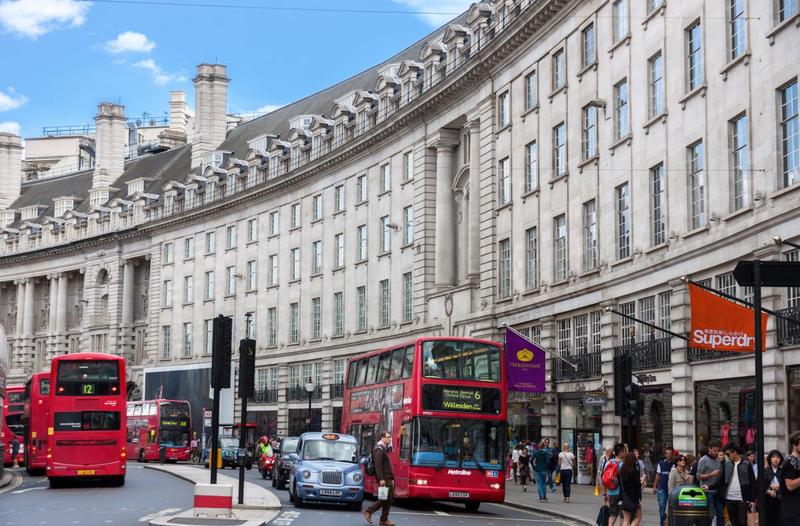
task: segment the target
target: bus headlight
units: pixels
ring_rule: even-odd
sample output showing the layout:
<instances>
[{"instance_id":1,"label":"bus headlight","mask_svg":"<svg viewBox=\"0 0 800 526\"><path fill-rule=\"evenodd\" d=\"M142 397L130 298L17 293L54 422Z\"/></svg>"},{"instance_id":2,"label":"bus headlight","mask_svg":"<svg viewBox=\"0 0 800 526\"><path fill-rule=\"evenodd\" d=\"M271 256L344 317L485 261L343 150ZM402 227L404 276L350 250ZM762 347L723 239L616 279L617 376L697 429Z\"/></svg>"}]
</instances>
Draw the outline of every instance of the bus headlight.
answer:
<instances>
[{"instance_id":1,"label":"bus headlight","mask_svg":"<svg viewBox=\"0 0 800 526\"><path fill-rule=\"evenodd\" d=\"M306 470L303 470L301 474L303 479L306 480L310 480L311 476L311 475L310 471Z\"/></svg>"},{"instance_id":2,"label":"bus headlight","mask_svg":"<svg viewBox=\"0 0 800 526\"><path fill-rule=\"evenodd\" d=\"M360 483L362 480L362 474L359 472L355 472L352 477L354 482L356 483Z\"/></svg>"}]
</instances>

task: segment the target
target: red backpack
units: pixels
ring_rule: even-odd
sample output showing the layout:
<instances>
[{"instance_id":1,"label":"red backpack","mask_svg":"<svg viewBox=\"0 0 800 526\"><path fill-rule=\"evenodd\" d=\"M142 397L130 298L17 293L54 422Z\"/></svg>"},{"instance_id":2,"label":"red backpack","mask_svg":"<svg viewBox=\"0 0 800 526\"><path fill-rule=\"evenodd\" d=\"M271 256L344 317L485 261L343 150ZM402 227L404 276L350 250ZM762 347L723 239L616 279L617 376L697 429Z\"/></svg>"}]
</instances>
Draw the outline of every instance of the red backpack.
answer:
<instances>
[{"instance_id":1,"label":"red backpack","mask_svg":"<svg viewBox=\"0 0 800 526\"><path fill-rule=\"evenodd\" d=\"M607 489L612 490L616 490L618 486L618 474L619 468L617 459L613 459L608 461L604 469L602 476L602 485Z\"/></svg>"}]
</instances>

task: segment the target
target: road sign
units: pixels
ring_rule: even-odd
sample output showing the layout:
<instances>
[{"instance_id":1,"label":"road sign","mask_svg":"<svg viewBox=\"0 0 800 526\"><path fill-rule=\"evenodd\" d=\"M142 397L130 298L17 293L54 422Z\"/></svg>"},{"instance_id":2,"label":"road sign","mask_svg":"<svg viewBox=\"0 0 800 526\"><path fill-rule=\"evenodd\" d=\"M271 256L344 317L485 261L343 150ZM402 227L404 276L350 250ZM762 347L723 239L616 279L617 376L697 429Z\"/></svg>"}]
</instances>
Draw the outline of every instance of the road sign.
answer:
<instances>
[{"instance_id":1,"label":"road sign","mask_svg":"<svg viewBox=\"0 0 800 526\"><path fill-rule=\"evenodd\" d=\"M800 286L800 262L788 261L761 261L761 286L788 287ZM753 261L743 260L737 263L733 273L735 279L740 286L754 286L753 269Z\"/></svg>"}]
</instances>

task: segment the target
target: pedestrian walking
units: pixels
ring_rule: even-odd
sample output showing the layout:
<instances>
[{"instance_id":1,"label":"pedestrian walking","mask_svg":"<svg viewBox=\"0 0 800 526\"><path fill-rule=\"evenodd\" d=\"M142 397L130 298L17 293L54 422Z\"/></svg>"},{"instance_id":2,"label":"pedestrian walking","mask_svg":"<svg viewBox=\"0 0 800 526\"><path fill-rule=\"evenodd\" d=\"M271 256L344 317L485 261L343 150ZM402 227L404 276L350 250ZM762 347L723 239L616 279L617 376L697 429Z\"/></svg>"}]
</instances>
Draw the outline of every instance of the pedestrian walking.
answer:
<instances>
[{"instance_id":1,"label":"pedestrian walking","mask_svg":"<svg viewBox=\"0 0 800 526\"><path fill-rule=\"evenodd\" d=\"M544 445L543 441L533 456L533 464L539 500L542 501L547 500L547 486L548 466L550 454L548 449Z\"/></svg>"},{"instance_id":2,"label":"pedestrian walking","mask_svg":"<svg viewBox=\"0 0 800 526\"><path fill-rule=\"evenodd\" d=\"M386 487L388 491L387 499L379 499L373 504L364 510L363 514L367 523L372 524L372 515L379 509L381 509L381 515L379 521L379 526L393 526L396 524L388 518L394 494L394 475L393 468L389 454L389 447L391 444L391 434L385 431L381 433L381 436L372 453L372 458L375 469L375 477L380 488Z\"/></svg>"},{"instance_id":3,"label":"pedestrian walking","mask_svg":"<svg viewBox=\"0 0 800 526\"><path fill-rule=\"evenodd\" d=\"M569 502L571 491L571 484L573 477L575 462L575 456L570 450L569 444L566 441L563 445L562 451L559 455L559 469L564 498L564 502Z\"/></svg>"},{"instance_id":4,"label":"pedestrian walking","mask_svg":"<svg viewBox=\"0 0 800 526\"><path fill-rule=\"evenodd\" d=\"M530 478L530 465L531 457L529 456L527 447L523 447L520 452L518 463L519 478L523 489L523 492L527 492L527 485Z\"/></svg>"},{"instance_id":5,"label":"pedestrian walking","mask_svg":"<svg viewBox=\"0 0 800 526\"><path fill-rule=\"evenodd\" d=\"M721 497L717 493L717 488L719 484L721 472L721 463L719 457L719 442L709 442L707 454L699 460L697 470L697 478L699 483L706 494L708 502L710 515L712 520L716 519L716 526L724 526L724 503Z\"/></svg>"},{"instance_id":6,"label":"pedestrian walking","mask_svg":"<svg viewBox=\"0 0 800 526\"><path fill-rule=\"evenodd\" d=\"M670 473L673 467L673 452L667 449L666 455L657 463L655 479L653 486L653 492L657 497L660 523L659 521L659 526L664 526L666 518L666 513L669 493L670 493L669 483Z\"/></svg>"},{"instance_id":7,"label":"pedestrian walking","mask_svg":"<svg viewBox=\"0 0 800 526\"><path fill-rule=\"evenodd\" d=\"M556 480L559 468L558 457L560 453L559 444L558 440L552 440L552 445L548 447L550 457L548 465L548 483L551 493L556 491Z\"/></svg>"},{"instance_id":8,"label":"pedestrian walking","mask_svg":"<svg viewBox=\"0 0 800 526\"><path fill-rule=\"evenodd\" d=\"M781 514L783 522L781 526L800 526L800 431L796 431L791 434L789 438L789 445L790 451L783 463L781 470L779 495L781 499Z\"/></svg>"},{"instance_id":9,"label":"pedestrian walking","mask_svg":"<svg viewBox=\"0 0 800 526\"><path fill-rule=\"evenodd\" d=\"M693 483L693 478L688 468L687 461L687 457L683 455L679 455L676 459L674 469L671 470L669 474L668 487L668 493L672 493L673 489L682 485L688 485Z\"/></svg>"},{"instance_id":10,"label":"pedestrian walking","mask_svg":"<svg viewBox=\"0 0 800 526\"><path fill-rule=\"evenodd\" d=\"M623 526L639 526L642 515L641 503L642 495L641 474L638 462L633 452L628 452L619 469L619 479L621 490L621 502L620 506L623 516Z\"/></svg>"},{"instance_id":11,"label":"pedestrian walking","mask_svg":"<svg viewBox=\"0 0 800 526\"><path fill-rule=\"evenodd\" d=\"M613 449L614 457L607 462L600 478L604 488L604 502L609 506L609 526L615 526L619 515L619 508L621 489L618 474L626 453L626 449L623 443L616 443Z\"/></svg>"},{"instance_id":12,"label":"pedestrian walking","mask_svg":"<svg viewBox=\"0 0 800 526\"><path fill-rule=\"evenodd\" d=\"M520 454L520 449L519 444L513 448L511 461L512 463L513 476L515 485L518 484L518 462Z\"/></svg>"},{"instance_id":13,"label":"pedestrian walking","mask_svg":"<svg viewBox=\"0 0 800 526\"><path fill-rule=\"evenodd\" d=\"M20 448L20 443L16 435L12 435L11 444L11 454L13 463L12 467L15 468L19 467L18 462L18 456Z\"/></svg>"},{"instance_id":14,"label":"pedestrian walking","mask_svg":"<svg viewBox=\"0 0 800 526\"><path fill-rule=\"evenodd\" d=\"M755 510L755 502L757 497L755 477L750 465L743 457L738 445L734 442L729 442L725 447L725 452L729 458L721 465L721 488L720 495L725 499L725 503L732 526L747 526L747 513Z\"/></svg>"},{"instance_id":15,"label":"pedestrian walking","mask_svg":"<svg viewBox=\"0 0 800 526\"><path fill-rule=\"evenodd\" d=\"M767 456L767 465L764 469L760 484L761 490L765 492L765 497L764 501L765 509L766 524L780 524L781 508L781 501L779 497L780 483L783 460L783 456L778 450L771 450Z\"/></svg>"}]
</instances>

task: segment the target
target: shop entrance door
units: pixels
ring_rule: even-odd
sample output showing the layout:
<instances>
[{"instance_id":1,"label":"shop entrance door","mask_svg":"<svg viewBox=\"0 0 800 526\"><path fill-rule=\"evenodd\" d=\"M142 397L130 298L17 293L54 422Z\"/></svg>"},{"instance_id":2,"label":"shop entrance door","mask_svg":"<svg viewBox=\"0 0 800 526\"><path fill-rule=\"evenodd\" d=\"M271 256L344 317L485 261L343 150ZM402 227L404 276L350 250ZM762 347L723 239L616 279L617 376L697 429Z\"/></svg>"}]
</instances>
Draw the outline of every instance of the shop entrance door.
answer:
<instances>
[{"instance_id":1,"label":"shop entrance door","mask_svg":"<svg viewBox=\"0 0 800 526\"><path fill-rule=\"evenodd\" d=\"M574 433L574 447L573 451L576 457L577 473L575 476L576 483L581 484L593 484L595 480L597 461L598 455L600 454L602 445L601 440L601 433L590 430L576 430Z\"/></svg>"}]
</instances>

